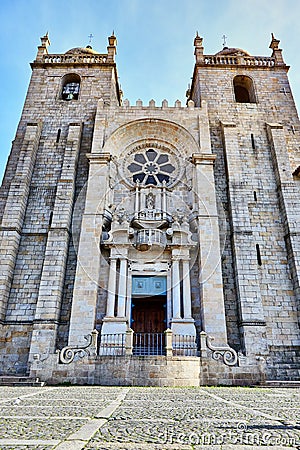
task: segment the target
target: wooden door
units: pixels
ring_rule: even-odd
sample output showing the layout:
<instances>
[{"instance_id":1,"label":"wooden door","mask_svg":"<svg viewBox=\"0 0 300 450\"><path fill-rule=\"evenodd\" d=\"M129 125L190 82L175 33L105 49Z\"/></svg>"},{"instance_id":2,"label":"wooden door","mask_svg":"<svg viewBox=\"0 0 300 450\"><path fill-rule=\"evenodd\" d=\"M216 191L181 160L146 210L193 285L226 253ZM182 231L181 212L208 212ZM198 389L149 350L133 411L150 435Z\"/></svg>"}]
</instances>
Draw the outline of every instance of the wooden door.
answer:
<instances>
[{"instance_id":1,"label":"wooden door","mask_svg":"<svg viewBox=\"0 0 300 450\"><path fill-rule=\"evenodd\" d=\"M140 333L162 333L166 328L165 318L166 312L166 300L165 296L154 296L156 297L140 298L136 298L132 299L132 328L135 332Z\"/></svg>"}]
</instances>

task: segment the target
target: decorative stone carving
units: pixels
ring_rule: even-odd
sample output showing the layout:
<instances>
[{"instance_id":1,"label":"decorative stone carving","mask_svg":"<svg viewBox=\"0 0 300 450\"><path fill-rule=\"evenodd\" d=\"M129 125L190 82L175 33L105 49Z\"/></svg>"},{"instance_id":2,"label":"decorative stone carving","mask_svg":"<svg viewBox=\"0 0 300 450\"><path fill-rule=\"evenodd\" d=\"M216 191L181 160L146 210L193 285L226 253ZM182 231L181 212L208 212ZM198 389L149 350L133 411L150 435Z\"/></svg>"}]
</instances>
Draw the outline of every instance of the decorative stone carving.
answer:
<instances>
[{"instance_id":1,"label":"decorative stone carving","mask_svg":"<svg viewBox=\"0 0 300 450\"><path fill-rule=\"evenodd\" d=\"M146 197L146 208L152 210L155 208L155 197L153 193L151 191Z\"/></svg>"},{"instance_id":2,"label":"decorative stone carving","mask_svg":"<svg viewBox=\"0 0 300 450\"><path fill-rule=\"evenodd\" d=\"M216 347L218 346L213 346L211 342L214 340L214 337L207 335L206 336L206 345L208 349L212 351L212 357L214 360L218 360L222 359L224 364L229 366L233 366L237 364L238 358L237 354L235 350L228 346L224 346Z\"/></svg>"},{"instance_id":3,"label":"decorative stone carving","mask_svg":"<svg viewBox=\"0 0 300 450\"><path fill-rule=\"evenodd\" d=\"M86 356L97 356L97 344L98 330L93 330L92 332L84 337L87 341L87 345L82 347L76 346L67 346L63 348L60 352L59 357L59 361L64 364L68 364L72 362L76 355L78 358L82 358Z\"/></svg>"}]
</instances>

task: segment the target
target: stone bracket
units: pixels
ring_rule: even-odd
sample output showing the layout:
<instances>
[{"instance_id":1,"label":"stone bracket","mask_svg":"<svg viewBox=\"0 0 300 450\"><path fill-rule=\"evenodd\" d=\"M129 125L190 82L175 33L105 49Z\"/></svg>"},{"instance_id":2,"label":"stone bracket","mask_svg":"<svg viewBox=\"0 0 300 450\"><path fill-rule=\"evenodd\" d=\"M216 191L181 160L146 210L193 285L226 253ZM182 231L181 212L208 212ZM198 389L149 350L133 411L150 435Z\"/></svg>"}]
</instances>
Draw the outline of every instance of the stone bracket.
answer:
<instances>
[{"instance_id":1,"label":"stone bracket","mask_svg":"<svg viewBox=\"0 0 300 450\"><path fill-rule=\"evenodd\" d=\"M84 337L89 343L85 346L67 346L62 349L59 354L59 361L64 364L68 364L72 362L76 355L78 358L82 358L86 356L97 356L97 343L98 331L94 329L92 332Z\"/></svg>"},{"instance_id":2,"label":"stone bracket","mask_svg":"<svg viewBox=\"0 0 300 450\"><path fill-rule=\"evenodd\" d=\"M238 361L238 356L235 350L228 346L213 346L212 343L215 337L210 336L204 332L200 332L201 346L201 355L204 356L202 353L203 347L207 347L212 353L212 357L214 360L218 360L222 359L223 363L228 366L233 366L237 365Z\"/></svg>"}]
</instances>

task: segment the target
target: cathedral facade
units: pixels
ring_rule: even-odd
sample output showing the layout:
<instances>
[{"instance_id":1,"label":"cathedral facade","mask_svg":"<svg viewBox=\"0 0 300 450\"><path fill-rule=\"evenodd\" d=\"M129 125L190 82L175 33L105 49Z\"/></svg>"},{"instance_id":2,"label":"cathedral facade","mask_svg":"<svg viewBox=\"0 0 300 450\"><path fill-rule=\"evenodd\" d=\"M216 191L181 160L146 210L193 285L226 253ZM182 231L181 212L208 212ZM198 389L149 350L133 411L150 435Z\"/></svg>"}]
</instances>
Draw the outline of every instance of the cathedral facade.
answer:
<instances>
[{"instance_id":1,"label":"cathedral facade","mask_svg":"<svg viewBox=\"0 0 300 450\"><path fill-rule=\"evenodd\" d=\"M146 107L139 99L134 106L124 99L119 86L115 59L117 39L112 34L105 55L89 47L72 49L63 54L48 53L49 35L41 37L21 118L6 169L0 197L1 239L0 299L1 327L0 370L3 375L28 375L50 383L65 382L87 384L152 385L164 386L214 384L252 384L273 380L300 380L300 237L299 190L300 182L299 121L278 39L272 35L270 56L252 56L242 49L225 47L215 55L205 55L202 40L197 34L195 41L195 67L185 106L178 100L171 107L165 99L159 107L152 99Z\"/></svg>"}]
</instances>

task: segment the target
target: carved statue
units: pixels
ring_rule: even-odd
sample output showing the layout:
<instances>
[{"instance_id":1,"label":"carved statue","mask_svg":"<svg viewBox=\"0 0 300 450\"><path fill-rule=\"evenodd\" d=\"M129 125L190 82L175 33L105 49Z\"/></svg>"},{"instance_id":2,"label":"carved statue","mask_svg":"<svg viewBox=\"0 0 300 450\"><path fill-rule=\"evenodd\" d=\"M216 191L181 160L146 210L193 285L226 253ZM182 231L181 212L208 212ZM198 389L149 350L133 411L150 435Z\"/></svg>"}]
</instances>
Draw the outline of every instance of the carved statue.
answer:
<instances>
[{"instance_id":1,"label":"carved statue","mask_svg":"<svg viewBox=\"0 0 300 450\"><path fill-rule=\"evenodd\" d=\"M149 209L154 209L155 205L155 198L154 194L150 192L146 197L146 208Z\"/></svg>"}]
</instances>

